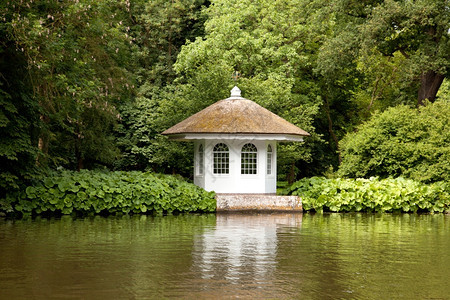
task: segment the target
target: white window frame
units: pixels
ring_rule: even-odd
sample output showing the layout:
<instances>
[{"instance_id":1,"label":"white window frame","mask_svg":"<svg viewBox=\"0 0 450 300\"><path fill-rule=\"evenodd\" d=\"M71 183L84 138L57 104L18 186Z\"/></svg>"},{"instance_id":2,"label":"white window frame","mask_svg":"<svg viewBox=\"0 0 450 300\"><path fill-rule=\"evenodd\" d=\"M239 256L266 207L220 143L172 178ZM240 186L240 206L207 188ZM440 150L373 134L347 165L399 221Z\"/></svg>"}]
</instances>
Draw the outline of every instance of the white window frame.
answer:
<instances>
[{"instance_id":1,"label":"white window frame","mask_svg":"<svg viewBox=\"0 0 450 300\"><path fill-rule=\"evenodd\" d=\"M198 147L197 157L198 167L197 174L200 175L204 175L205 160L204 157L205 157L204 153L205 153L204 149L204 145L202 144L201 143Z\"/></svg>"},{"instance_id":2,"label":"white window frame","mask_svg":"<svg viewBox=\"0 0 450 300\"><path fill-rule=\"evenodd\" d=\"M272 175L273 169L273 149L272 145L269 144L267 147L267 159L266 174L268 175Z\"/></svg>"},{"instance_id":3,"label":"white window frame","mask_svg":"<svg viewBox=\"0 0 450 300\"><path fill-rule=\"evenodd\" d=\"M242 146L241 151L241 175L257 175L258 173L258 151L256 146L252 143L247 143Z\"/></svg>"},{"instance_id":4,"label":"white window frame","mask_svg":"<svg viewBox=\"0 0 450 300\"><path fill-rule=\"evenodd\" d=\"M213 148L213 174L218 175L228 175L230 172L230 163L229 165L230 157L230 153L228 145L224 143L217 143ZM222 147L225 146L227 150L223 149L219 149L219 147Z\"/></svg>"}]
</instances>

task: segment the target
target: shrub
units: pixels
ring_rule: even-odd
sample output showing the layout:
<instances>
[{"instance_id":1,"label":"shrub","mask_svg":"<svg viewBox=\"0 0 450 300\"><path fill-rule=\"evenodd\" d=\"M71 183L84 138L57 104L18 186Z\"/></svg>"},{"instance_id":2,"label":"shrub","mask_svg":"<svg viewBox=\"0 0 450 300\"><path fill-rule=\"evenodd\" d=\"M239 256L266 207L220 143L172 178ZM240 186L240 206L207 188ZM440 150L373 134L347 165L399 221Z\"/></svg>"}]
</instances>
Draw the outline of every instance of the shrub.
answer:
<instances>
[{"instance_id":1,"label":"shrub","mask_svg":"<svg viewBox=\"0 0 450 300\"><path fill-rule=\"evenodd\" d=\"M185 212L215 212L216 204L213 192L207 192L199 187L173 176L142 172L97 172L84 170L80 172L64 171L53 176L46 177L18 193L10 194L0 202L0 209L7 213L19 212L25 215L47 213L45 212L68 214L74 212L83 214L100 213L141 213L154 212L158 213Z\"/></svg>"},{"instance_id":2,"label":"shrub","mask_svg":"<svg viewBox=\"0 0 450 300\"><path fill-rule=\"evenodd\" d=\"M342 158L342 162L338 171L339 176L358 178L362 177L367 178L374 176L385 178L390 176L395 177L401 176L423 182L450 181L450 103L444 101L430 104L419 109L402 106L391 108L379 114L374 115L368 122L359 127L357 132L347 134L340 144Z\"/></svg>"},{"instance_id":3,"label":"shrub","mask_svg":"<svg viewBox=\"0 0 450 300\"><path fill-rule=\"evenodd\" d=\"M301 196L304 210L308 211L355 212L444 212L450 210L450 184L447 182L438 182L431 184L424 184L410 179L398 178L394 179L390 178L380 180L376 178L366 179L329 179L322 177L314 177L310 178L305 178L294 183L287 191L289 194Z\"/></svg>"}]
</instances>

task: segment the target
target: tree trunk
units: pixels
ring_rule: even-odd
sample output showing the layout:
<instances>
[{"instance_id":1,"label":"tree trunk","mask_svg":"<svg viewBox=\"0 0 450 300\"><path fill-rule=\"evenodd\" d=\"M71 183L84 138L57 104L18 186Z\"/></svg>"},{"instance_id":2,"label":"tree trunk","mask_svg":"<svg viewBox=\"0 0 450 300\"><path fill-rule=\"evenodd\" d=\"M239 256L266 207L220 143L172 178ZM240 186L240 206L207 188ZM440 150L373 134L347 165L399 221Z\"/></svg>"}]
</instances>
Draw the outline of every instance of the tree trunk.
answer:
<instances>
[{"instance_id":1,"label":"tree trunk","mask_svg":"<svg viewBox=\"0 0 450 300\"><path fill-rule=\"evenodd\" d=\"M37 155L36 160L36 165L39 166L45 166L47 163L47 159L49 144L49 135L44 125L44 129L40 132L38 140L38 149L40 150L40 154ZM50 123L50 119L48 116L42 115L41 114L40 119L40 120L46 124Z\"/></svg>"},{"instance_id":2,"label":"tree trunk","mask_svg":"<svg viewBox=\"0 0 450 300\"><path fill-rule=\"evenodd\" d=\"M339 141L333 130L333 124L330 113L330 109L329 105L328 98L327 96L324 97L325 101L325 109L327 114L328 124L328 130L335 144L338 156L339 165L342 161L341 156L339 145Z\"/></svg>"},{"instance_id":3,"label":"tree trunk","mask_svg":"<svg viewBox=\"0 0 450 300\"><path fill-rule=\"evenodd\" d=\"M82 157L78 157L77 160L77 170L78 172L82 169L84 168L84 158Z\"/></svg>"},{"instance_id":4,"label":"tree trunk","mask_svg":"<svg viewBox=\"0 0 450 300\"><path fill-rule=\"evenodd\" d=\"M295 180L295 162L292 162L291 165L290 170L288 174L287 179L289 185L293 184Z\"/></svg>"},{"instance_id":5,"label":"tree trunk","mask_svg":"<svg viewBox=\"0 0 450 300\"><path fill-rule=\"evenodd\" d=\"M77 170L78 172L82 169L84 168L84 159L83 154L81 148L82 147L81 144L82 134L80 131L79 126L77 126L77 131L75 134L75 155L77 163Z\"/></svg>"},{"instance_id":6,"label":"tree trunk","mask_svg":"<svg viewBox=\"0 0 450 300\"><path fill-rule=\"evenodd\" d=\"M432 103L436 100L436 95L445 77L444 75L435 72L435 71L430 70L422 73L420 78L421 82L420 83L420 87L418 93L418 106L423 106L426 98Z\"/></svg>"}]
</instances>

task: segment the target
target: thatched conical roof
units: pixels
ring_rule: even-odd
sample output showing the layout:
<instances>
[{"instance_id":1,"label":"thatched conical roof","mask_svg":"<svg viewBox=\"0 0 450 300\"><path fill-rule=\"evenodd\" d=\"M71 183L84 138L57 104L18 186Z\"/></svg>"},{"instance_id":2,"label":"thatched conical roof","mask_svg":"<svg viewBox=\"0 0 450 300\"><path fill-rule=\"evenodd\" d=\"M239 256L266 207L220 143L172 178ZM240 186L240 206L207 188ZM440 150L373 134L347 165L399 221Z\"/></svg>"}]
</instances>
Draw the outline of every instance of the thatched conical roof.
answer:
<instances>
[{"instance_id":1,"label":"thatched conical roof","mask_svg":"<svg viewBox=\"0 0 450 300\"><path fill-rule=\"evenodd\" d=\"M186 119L163 132L162 134L170 136L176 135L195 134L267 134L297 136L301 137L310 135L310 134L282 118L250 100L240 97L240 90L237 95L234 88L235 94L232 93L232 97L219 101L211 105Z\"/></svg>"}]
</instances>

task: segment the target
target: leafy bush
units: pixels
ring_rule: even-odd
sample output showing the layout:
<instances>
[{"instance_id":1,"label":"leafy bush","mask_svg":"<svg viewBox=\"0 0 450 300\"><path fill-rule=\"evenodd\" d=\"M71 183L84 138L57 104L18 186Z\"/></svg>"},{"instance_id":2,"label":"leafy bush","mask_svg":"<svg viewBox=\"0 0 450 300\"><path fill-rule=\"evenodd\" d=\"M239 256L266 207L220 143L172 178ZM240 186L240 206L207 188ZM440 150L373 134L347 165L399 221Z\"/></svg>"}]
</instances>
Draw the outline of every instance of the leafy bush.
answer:
<instances>
[{"instance_id":1,"label":"leafy bush","mask_svg":"<svg viewBox=\"0 0 450 300\"><path fill-rule=\"evenodd\" d=\"M450 184L447 182L438 182L431 184L424 184L410 179L398 178L394 179L390 178L380 180L376 178L366 179L329 179L322 177L313 177L311 178L305 178L294 183L287 191L289 194L301 196L303 203L303 210L320 212L324 211L341 212L442 212L450 210Z\"/></svg>"},{"instance_id":2,"label":"leafy bush","mask_svg":"<svg viewBox=\"0 0 450 300\"><path fill-rule=\"evenodd\" d=\"M402 106L391 108L380 114L373 116L371 120L359 127L357 132L349 134L340 142L342 161L337 175L348 177L365 177L378 176L382 178L402 176L423 182L450 181L450 102L442 102L430 103L426 106L419 109Z\"/></svg>"},{"instance_id":3,"label":"leafy bush","mask_svg":"<svg viewBox=\"0 0 450 300\"><path fill-rule=\"evenodd\" d=\"M192 184L172 176L140 172L110 172L106 173L84 170L80 172L64 171L53 176L46 177L18 193L8 194L6 199L0 200L0 211L9 212L19 212L25 215L52 212L67 214L74 212L83 214L98 213L141 213L154 212L159 213L170 212L194 212L198 211L207 212L215 211L216 205L213 192L208 192Z\"/></svg>"}]
</instances>

